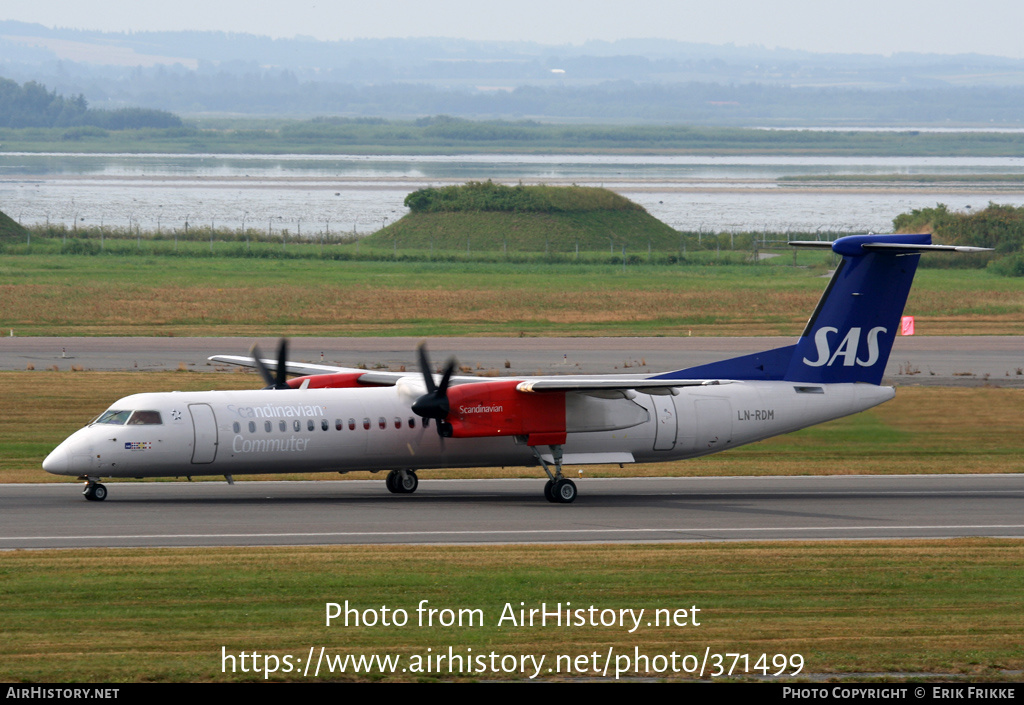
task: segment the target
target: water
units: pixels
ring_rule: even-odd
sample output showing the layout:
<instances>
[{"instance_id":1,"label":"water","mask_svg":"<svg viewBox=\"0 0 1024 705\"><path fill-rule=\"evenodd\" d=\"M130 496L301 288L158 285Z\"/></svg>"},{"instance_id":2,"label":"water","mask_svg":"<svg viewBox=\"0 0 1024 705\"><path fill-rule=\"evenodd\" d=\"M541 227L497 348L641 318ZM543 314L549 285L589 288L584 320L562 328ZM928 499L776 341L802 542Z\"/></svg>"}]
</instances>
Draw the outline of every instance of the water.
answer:
<instances>
[{"instance_id":1,"label":"water","mask_svg":"<svg viewBox=\"0 0 1024 705\"><path fill-rule=\"evenodd\" d=\"M328 156L199 155L93 155L0 153L0 209L23 223L61 223L65 225L127 227L167 231L184 227L243 227L305 235L346 232L370 233L406 214L403 198L417 188L491 179L500 183L574 184L607 187L644 206L653 215L679 230L732 231L888 231L898 213L943 203L955 209L984 207L989 201L1024 206L1024 185L891 183L882 186L847 183L809 185L776 181L781 177L809 175L848 175L933 174L959 176L991 174L1024 174L1024 158L953 158L553 155Z\"/></svg>"}]
</instances>

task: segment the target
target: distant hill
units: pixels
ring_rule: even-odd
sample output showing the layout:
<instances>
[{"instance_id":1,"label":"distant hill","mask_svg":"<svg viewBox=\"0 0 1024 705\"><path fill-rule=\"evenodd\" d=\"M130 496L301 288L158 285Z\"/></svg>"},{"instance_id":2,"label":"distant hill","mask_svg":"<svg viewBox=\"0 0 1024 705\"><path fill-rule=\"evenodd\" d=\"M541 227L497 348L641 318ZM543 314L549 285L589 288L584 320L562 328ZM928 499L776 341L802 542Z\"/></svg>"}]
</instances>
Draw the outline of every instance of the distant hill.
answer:
<instances>
[{"instance_id":1,"label":"distant hill","mask_svg":"<svg viewBox=\"0 0 1024 705\"><path fill-rule=\"evenodd\" d=\"M93 107L115 109L134 105L205 119L212 114L287 117L339 116L413 119L424 115L447 114L486 120L493 118L757 126L971 125L988 128L1023 124L1020 107L1024 98L1024 59L967 54L949 55L902 52L891 55L839 54L642 39L555 45L437 38L394 38L321 41L307 37L275 38L239 33L185 31L103 32L0 20L0 65L8 79L44 84L67 96L84 95Z\"/></svg>"},{"instance_id":2,"label":"distant hill","mask_svg":"<svg viewBox=\"0 0 1024 705\"><path fill-rule=\"evenodd\" d=\"M472 182L465 185L415 191L406 198L406 205L412 210L406 216L366 239L368 245L404 248L451 250L507 250L511 252L559 252L607 250L619 253L624 245L629 252L652 249L674 249L679 243L678 232L646 212L642 207L607 189L571 186L504 186L491 183Z\"/></svg>"}]
</instances>

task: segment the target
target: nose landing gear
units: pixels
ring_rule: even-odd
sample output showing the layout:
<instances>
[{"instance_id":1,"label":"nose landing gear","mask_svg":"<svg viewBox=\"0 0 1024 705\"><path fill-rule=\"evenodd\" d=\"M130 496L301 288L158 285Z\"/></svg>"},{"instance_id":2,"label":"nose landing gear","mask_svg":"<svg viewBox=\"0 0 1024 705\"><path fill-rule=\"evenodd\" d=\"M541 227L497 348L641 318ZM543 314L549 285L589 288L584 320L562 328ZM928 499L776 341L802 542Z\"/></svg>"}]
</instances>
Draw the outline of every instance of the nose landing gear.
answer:
<instances>
[{"instance_id":1,"label":"nose landing gear","mask_svg":"<svg viewBox=\"0 0 1024 705\"><path fill-rule=\"evenodd\" d=\"M86 479L86 485L83 491L83 496L90 501L102 501L106 499L107 495L107 488L92 477Z\"/></svg>"},{"instance_id":2,"label":"nose landing gear","mask_svg":"<svg viewBox=\"0 0 1024 705\"><path fill-rule=\"evenodd\" d=\"M410 494L415 492L418 487L418 478L414 470L391 470L386 478L386 487L390 492L398 494Z\"/></svg>"}]
</instances>

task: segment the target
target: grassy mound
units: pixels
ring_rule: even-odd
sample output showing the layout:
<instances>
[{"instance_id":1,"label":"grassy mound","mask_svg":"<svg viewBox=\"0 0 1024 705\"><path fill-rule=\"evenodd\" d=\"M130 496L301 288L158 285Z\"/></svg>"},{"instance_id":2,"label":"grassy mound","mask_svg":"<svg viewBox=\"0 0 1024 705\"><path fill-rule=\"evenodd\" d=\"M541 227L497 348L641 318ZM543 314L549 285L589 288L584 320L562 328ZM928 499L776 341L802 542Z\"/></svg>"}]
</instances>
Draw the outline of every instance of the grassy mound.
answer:
<instances>
[{"instance_id":1,"label":"grassy mound","mask_svg":"<svg viewBox=\"0 0 1024 705\"><path fill-rule=\"evenodd\" d=\"M511 187L488 182L470 182L464 185L421 189L406 196L405 205L415 213L438 212L470 212L487 211L510 212L580 212L613 210L632 211L643 211L642 207L607 189L590 187L554 187L542 185L529 186L519 185Z\"/></svg>"},{"instance_id":2,"label":"grassy mound","mask_svg":"<svg viewBox=\"0 0 1024 705\"><path fill-rule=\"evenodd\" d=\"M0 214L0 241L25 240L27 235L27 231L15 221L1 211Z\"/></svg>"},{"instance_id":3,"label":"grassy mound","mask_svg":"<svg viewBox=\"0 0 1024 705\"><path fill-rule=\"evenodd\" d=\"M623 246L629 251L651 248L660 250L673 249L679 244L679 233L646 212L642 207L607 189L587 187L503 186L488 181L450 187L421 189L409 195L404 202L412 212L365 240L369 245L448 250L488 250L568 252L576 249L620 251Z\"/></svg>"}]
</instances>

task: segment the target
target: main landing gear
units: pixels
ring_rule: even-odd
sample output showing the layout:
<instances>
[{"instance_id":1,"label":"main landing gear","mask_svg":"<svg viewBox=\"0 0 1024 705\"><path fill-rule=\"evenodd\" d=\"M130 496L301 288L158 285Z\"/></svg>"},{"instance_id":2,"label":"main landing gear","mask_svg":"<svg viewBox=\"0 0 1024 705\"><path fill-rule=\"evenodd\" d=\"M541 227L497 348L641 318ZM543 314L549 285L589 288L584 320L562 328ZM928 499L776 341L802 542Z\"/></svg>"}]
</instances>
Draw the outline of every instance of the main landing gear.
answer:
<instances>
[{"instance_id":1,"label":"main landing gear","mask_svg":"<svg viewBox=\"0 0 1024 705\"><path fill-rule=\"evenodd\" d=\"M562 475L561 465L562 457L562 445L557 445L550 446L555 466L555 471L552 475L549 464L545 461L535 446L532 447L535 454L549 478L544 488L544 496L550 503L571 503L577 498L577 489L575 483Z\"/></svg>"},{"instance_id":2,"label":"main landing gear","mask_svg":"<svg viewBox=\"0 0 1024 705\"><path fill-rule=\"evenodd\" d=\"M83 491L83 496L90 501L103 501L107 496L107 488L102 484L98 482L96 478L86 477L86 485Z\"/></svg>"},{"instance_id":3,"label":"main landing gear","mask_svg":"<svg viewBox=\"0 0 1024 705\"><path fill-rule=\"evenodd\" d=\"M398 494L410 494L415 492L418 487L418 478L414 470L391 470L386 477L386 487L390 492Z\"/></svg>"}]
</instances>

